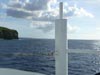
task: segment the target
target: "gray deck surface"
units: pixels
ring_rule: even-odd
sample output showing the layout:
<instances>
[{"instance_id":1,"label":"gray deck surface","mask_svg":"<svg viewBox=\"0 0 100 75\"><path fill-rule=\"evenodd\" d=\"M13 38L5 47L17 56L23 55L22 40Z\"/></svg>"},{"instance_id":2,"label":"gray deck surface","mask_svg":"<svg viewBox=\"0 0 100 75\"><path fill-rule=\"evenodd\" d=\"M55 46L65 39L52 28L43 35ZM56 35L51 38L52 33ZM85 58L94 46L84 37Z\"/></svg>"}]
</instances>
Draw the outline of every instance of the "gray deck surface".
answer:
<instances>
[{"instance_id":1,"label":"gray deck surface","mask_svg":"<svg viewBox=\"0 0 100 75\"><path fill-rule=\"evenodd\" d=\"M46 74L42 74L34 72L30 72L18 70L5 68L0 68L0 75L44 75Z\"/></svg>"}]
</instances>

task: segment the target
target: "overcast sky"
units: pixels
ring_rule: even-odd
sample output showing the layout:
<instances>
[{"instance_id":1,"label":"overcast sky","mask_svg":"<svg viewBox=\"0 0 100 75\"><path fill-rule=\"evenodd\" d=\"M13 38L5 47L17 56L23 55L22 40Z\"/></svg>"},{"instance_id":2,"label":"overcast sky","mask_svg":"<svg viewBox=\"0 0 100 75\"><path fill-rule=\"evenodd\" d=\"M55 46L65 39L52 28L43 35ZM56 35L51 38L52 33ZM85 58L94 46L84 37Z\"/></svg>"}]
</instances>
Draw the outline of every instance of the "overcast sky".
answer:
<instances>
[{"instance_id":1,"label":"overcast sky","mask_svg":"<svg viewBox=\"0 0 100 75\"><path fill-rule=\"evenodd\" d=\"M54 20L58 18L59 16L59 9L58 5L60 1L64 2L64 18L67 19L68 19L67 28L68 26L68 38L71 39L100 39L100 0L0 0L0 26L2 26L18 30L20 38L21 37L39 38L54 38L54 29L55 25L54 24Z\"/></svg>"}]
</instances>

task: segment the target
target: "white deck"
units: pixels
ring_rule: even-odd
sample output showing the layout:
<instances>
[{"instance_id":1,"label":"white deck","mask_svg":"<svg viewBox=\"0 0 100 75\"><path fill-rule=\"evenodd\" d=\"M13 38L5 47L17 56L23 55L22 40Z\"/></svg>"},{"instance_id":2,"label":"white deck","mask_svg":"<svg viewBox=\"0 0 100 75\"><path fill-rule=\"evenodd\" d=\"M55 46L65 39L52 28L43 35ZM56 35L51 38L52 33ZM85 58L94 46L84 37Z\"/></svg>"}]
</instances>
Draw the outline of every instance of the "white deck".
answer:
<instances>
[{"instance_id":1,"label":"white deck","mask_svg":"<svg viewBox=\"0 0 100 75\"><path fill-rule=\"evenodd\" d=\"M42 74L34 72L30 72L18 70L5 68L0 68L0 75L44 75L46 74Z\"/></svg>"}]
</instances>

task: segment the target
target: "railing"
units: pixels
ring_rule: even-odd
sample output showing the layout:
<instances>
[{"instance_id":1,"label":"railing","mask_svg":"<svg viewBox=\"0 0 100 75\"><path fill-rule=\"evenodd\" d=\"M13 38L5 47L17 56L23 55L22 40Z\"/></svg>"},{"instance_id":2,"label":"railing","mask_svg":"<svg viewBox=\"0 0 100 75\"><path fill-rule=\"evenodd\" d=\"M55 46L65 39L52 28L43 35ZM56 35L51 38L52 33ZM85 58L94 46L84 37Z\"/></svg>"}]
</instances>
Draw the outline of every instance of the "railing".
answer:
<instances>
[{"instance_id":1,"label":"railing","mask_svg":"<svg viewBox=\"0 0 100 75\"><path fill-rule=\"evenodd\" d=\"M68 49L68 53L85 53L92 54L96 54L100 53L100 50L94 50L90 49L92 50L88 49Z\"/></svg>"},{"instance_id":2,"label":"railing","mask_svg":"<svg viewBox=\"0 0 100 75\"><path fill-rule=\"evenodd\" d=\"M52 51L50 52L39 52L33 53L35 52L31 53L25 53L23 52L24 53L19 52L15 53L0 53L0 56L53 56L58 55L57 52ZM84 49L68 49L68 53L82 53L95 54L100 54L100 50L96 50Z\"/></svg>"}]
</instances>

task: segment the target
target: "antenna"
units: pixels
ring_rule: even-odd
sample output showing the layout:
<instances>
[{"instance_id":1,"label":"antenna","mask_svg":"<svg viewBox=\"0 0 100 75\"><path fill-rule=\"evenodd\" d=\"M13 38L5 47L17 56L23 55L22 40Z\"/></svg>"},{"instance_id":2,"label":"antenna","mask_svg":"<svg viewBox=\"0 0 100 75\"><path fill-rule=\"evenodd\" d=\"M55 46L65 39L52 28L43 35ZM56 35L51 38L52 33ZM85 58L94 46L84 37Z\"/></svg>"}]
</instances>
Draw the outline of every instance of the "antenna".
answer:
<instances>
[{"instance_id":1,"label":"antenna","mask_svg":"<svg viewBox=\"0 0 100 75\"><path fill-rule=\"evenodd\" d=\"M59 7L59 13L60 19L63 19L63 2L60 2Z\"/></svg>"}]
</instances>

